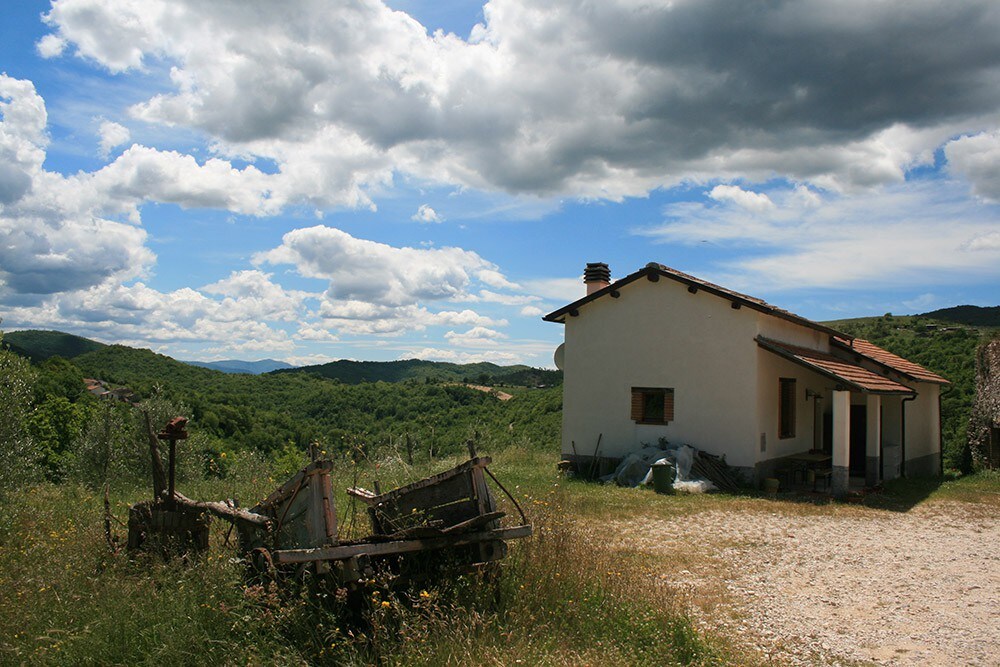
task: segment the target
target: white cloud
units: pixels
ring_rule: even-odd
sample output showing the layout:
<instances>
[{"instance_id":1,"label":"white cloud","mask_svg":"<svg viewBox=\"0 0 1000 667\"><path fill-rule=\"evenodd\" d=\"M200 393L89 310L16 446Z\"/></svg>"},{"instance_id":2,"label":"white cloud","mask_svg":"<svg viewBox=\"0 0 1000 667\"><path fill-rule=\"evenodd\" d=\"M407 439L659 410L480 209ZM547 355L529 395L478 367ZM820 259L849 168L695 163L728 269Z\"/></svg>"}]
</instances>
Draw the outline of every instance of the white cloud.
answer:
<instances>
[{"instance_id":1,"label":"white cloud","mask_svg":"<svg viewBox=\"0 0 1000 667\"><path fill-rule=\"evenodd\" d=\"M422 204L411 218L412 220L427 223L441 223L443 220L433 208L426 204Z\"/></svg>"},{"instance_id":2,"label":"white cloud","mask_svg":"<svg viewBox=\"0 0 1000 667\"><path fill-rule=\"evenodd\" d=\"M294 336L296 339L305 341L329 343L330 342L336 342L341 339L328 329L322 326L307 324L303 324L299 329Z\"/></svg>"},{"instance_id":3,"label":"white cloud","mask_svg":"<svg viewBox=\"0 0 1000 667\"><path fill-rule=\"evenodd\" d=\"M963 176L971 182L973 193L989 201L1000 202L1000 131L978 133L977 135L961 137L946 144L944 151L950 171Z\"/></svg>"},{"instance_id":4,"label":"white cloud","mask_svg":"<svg viewBox=\"0 0 1000 667\"><path fill-rule=\"evenodd\" d=\"M717 185L707 194L710 198L720 202L730 202L751 212L764 213L774 208L774 204L766 194L748 191L732 185Z\"/></svg>"},{"instance_id":5,"label":"white cloud","mask_svg":"<svg viewBox=\"0 0 1000 667\"><path fill-rule=\"evenodd\" d=\"M586 290L581 273L579 278L546 278L523 281L524 286L528 291L541 297L562 303L569 303L585 296ZM613 275L613 280L618 278Z\"/></svg>"},{"instance_id":6,"label":"white cloud","mask_svg":"<svg viewBox=\"0 0 1000 667\"><path fill-rule=\"evenodd\" d=\"M117 73L155 63L171 63L171 88L133 106L133 116L152 123L193 128L215 138L222 154L267 157L279 164L278 202L307 201L319 206L371 206L371 195L392 182L393 171L475 189L617 200L686 181L743 180L762 182L779 175L834 191L851 191L900 182L914 165L932 163L934 150L955 134L996 131L1000 89L995 44L1000 12L990 0L977 0L958 13L947 3L858 3L837 12L808 1L744 7L722 2L636 3L632 0L608 0L583 11L572 1L493 0L483 7L484 21L466 42L452 34L428 34L422 25L376 0L332 5L321 0L292 0L279 4L180 2L163 0L56 0L46 18L53 32L38 44L51 57L66 48Z\"/></svg>"},{"instance_id":7,"label":"white cloud","mask_svg":"<svg viewBox=\"0 0 1000 667\"><path fill-rule=\"evenodd\" d=\"M535 306L526 306L520 310L520 315L526 317L539 317L545 314L545 311Z\"/></svg>"},{"instance_id":8,"label":"white cloud","mask_svg":"<svg viewBox=\"0 0 1000 667\"><path fill-rule=\"evenodd\" d=\"M48 59L61 56L67 45L66 40L54 34L47 34L37 42L36 47L38 54L43 58Z\"/></svg>"},{"instance_id":9,"label":"white cloud","mask_svg":"<svg viewBox=\"0 0 1000 667\"><path fill-rule=\"evenodd\" d=\"M398 359L417 359L448 362L462 364L482 362L490 362L500 364L511 364L520 363L521 358L517 353L494 350L486 350L470 352L465 352L449 349L425 347L404 352L399 355Z\"/></svg>"},{"instance_id":10,"label":"white cloud","mask_svg":"<svg viewBox=\"0 0 1000 667\"><path fill-rule=\"evenodd\" d=\"M329 280L328 296L339 301L355 301L394 307L449 299L463 294L481 269L497 269L494 265L473 252L457 248L401 248L354 237L338 229L322 226L294 230L284 235L281 247L256 255L255 263L293 264L303 276Z\"/></svg>"},{"instance_id":11,"label":"white cloud","mask_svg":"<svg viewBox=\"0 0 1000 667\"><path fill-rule=\"evenodd\" d=\"M963 197L961 184L929 181L892 188L880 193L857 194L849 197L826 193L821 206L803 198L794 190L776 188L768 194L776 207L765 215L734 208L685 203L668 208L664 225L637 230L641 234L673 245L693 245L706 241L732 248L744 248L740 258L726 262L710 279L730 287L781 290L822 287L865 289L909 285L919 281L960 284L971 279L984 280L1000 275L1000 245L992 245L998 217L996 208L978 204Z\"/></svg>"},{"instance_id":12,"label":"white cloud","mask_svg":"<svg viewBox=\"0 0 1000 667\"><path fill-rule=\"evenodd\" d=\"M269 310L252 297L234 297L212 298L205 293L188 288L167 292L157 291L140 282L130 286L118 285L107 282L95 287L51 295L38 304L8 309L8 320L12 323L21 323L70 331L99 340L126 341L142 341L142 346L160 343L207 343L215 345L207 351L211 353L227 351L231 354L252 350L288 350L294 346L289 336L264 319Z\"/></svg>"},{"instance_id":13,"label":"white cloud","mask_svg":"<svg viewBox=\"0 0 1000 667\"><path fill-rule=\"evenodd\" d=\"M924 293L910 300L904 300L903 303L905 306L913 311L918 311L925 312L935 307L939 301L938 297L931 293Z\"/></svg>"},{"instance_id":14,"label":"white cloud","mask_svg":"<svg viewBox=\"0 0 1000 667\"><path fill-rule=\"evenodd\" d=\"M498 303L503 305L512 306L521 305L539 301L541 297L530 295L512 295L502 294L484 289L479 291L476 301Z\"/></svg>"},{"instance_id":15,"label":"white cloud","mask_svg":"<svg viewBox=\"0 0 1000 667\"><path fill-rule=\"evenodd\" d=\"M443 337L453 345L461 347L496 347L500 341L508 338L507 334L481 326L477 326L465 332L448 331Z\"/></svg>"},{"instance_id":16,"label":"white cloud","mask_svg":"<svg viewBox=\"0 0 1000 667\"><path fill-rule=\"evenodd\" d=\"M104 121L100 123L99 132L100 139L99 144L100 154L104 157L108 157L113 149L126 143L131 137L130 131L124 126L118 123L110 121Z\"/></svg>"},{"instance_id":17,"label":"white cloud","mask_svg":"<svg viewBox=\"0 0 1000 667\"><path fill-rule=\"evenodd\" d=\"M1000 251L1000 231L990 231L974 237L964 244L962 248L969 251L978 252L996 252Z\"/></svg>"},{"instance_id":18,"label":"white cloud","mask_svg":"<svg viewBox=\"0 0 1000 667\"><path fill-rule=\"evenodd\" d=\"M339 360L341 358L322 354L311 354L307 355L291 355L283 357L281 360L294 366L304 366L319 365Z\"/></svg>"}]
</instances>

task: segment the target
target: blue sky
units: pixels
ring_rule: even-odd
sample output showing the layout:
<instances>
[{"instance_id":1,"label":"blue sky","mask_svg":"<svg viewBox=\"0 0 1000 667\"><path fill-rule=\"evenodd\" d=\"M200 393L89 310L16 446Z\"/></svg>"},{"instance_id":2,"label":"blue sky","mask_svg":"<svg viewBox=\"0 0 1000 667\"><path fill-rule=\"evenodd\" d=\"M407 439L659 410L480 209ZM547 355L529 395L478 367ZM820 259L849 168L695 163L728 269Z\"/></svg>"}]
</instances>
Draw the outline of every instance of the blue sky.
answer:
<instances>
[{"instance_id":1,"label":"blue sky","mask_svg":"<svg viewBox=\"0 0 1000 667\"><path fill-rule=\"evenodd\" d=\"M772 4L680 1L665 3L496 0L490 3L406 0L335 3L320 1L21 0L5 3L0 35L0 313L3 329L50 328L151 349L182 359L277 358L300 364L338 359L488 361L549 366L563 331L540 316L582 295L583 264L603 260L619 278L654 260L819 320L1000 303L1000 11L994 2L945 3L792 1Z\"/></svg>"}]
</instances>

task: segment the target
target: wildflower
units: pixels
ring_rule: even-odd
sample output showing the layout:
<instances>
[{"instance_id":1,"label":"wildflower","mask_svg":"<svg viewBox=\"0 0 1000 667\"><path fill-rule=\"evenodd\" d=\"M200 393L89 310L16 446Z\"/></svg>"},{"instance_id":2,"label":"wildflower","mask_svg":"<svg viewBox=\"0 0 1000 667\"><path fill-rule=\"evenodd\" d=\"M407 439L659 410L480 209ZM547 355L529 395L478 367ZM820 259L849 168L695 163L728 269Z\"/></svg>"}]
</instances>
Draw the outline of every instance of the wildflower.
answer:
<instances>
[{"instance_id":1,"label":"wildflower","mask_svg":"<svg viewBox=\"0 0 1000 667\"><path fill-rule=\"evenodd\" d=\"M419 594L420 598L423 599L428 599L431 597L430 593L425 590L421 590Z\"/></svg>"},{"instance_id":2,"label":"wildflower","mask_svg":"<svg viewBox=\"0 0 1000 667\"><path fill-rule=\"evenodd\" d=\"M381 606L383 609L388 608L392 605L391 604L389 601L382 601Z\"/></svg>"}]
</instances>

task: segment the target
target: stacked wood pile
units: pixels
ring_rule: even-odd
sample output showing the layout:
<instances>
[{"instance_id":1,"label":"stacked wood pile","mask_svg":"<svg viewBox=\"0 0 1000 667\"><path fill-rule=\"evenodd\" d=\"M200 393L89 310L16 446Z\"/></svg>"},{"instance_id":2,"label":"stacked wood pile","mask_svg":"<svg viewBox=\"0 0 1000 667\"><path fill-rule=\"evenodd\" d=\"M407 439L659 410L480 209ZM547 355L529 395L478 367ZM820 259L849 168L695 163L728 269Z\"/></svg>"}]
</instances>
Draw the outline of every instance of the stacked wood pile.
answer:
<instances>
[{"instance_id":1,"label":"stacked wood pile","mask_svg":"<svg viewBox=\"0 0 1000 667\"><path fill-rule=\"evenodd\" d=\"M691 470L692 474L712 482L719 489L728 493L738 493L740 489L740 482L735 472L725 461L724 457L719 457L699 450L694 457Z\"/></svg>"}]
</instances>

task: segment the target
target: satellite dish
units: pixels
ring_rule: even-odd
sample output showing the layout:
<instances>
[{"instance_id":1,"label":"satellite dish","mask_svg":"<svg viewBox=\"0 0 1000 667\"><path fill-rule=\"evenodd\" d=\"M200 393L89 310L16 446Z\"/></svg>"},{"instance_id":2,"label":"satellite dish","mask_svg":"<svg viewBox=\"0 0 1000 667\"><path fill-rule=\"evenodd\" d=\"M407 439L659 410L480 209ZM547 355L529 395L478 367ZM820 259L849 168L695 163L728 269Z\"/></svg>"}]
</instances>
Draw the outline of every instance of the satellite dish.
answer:
<instances>
[{"instance_id":1,"label":"satellite dish","mask_svg":"<svg viewBox=\"0 0 1000 667\"><path fill-rule=\"evenodd\" d=\"M564 370L565 354L565 343L561 343L556 349L554 355L554 362L556 366L560 371Z\"/></svg>"}]
</instances>

